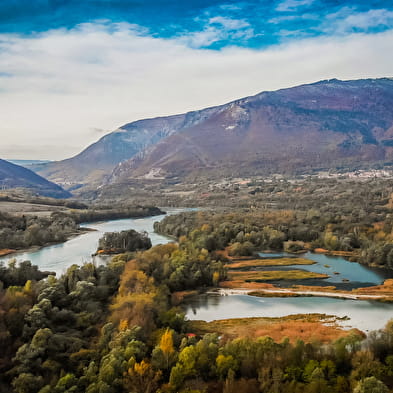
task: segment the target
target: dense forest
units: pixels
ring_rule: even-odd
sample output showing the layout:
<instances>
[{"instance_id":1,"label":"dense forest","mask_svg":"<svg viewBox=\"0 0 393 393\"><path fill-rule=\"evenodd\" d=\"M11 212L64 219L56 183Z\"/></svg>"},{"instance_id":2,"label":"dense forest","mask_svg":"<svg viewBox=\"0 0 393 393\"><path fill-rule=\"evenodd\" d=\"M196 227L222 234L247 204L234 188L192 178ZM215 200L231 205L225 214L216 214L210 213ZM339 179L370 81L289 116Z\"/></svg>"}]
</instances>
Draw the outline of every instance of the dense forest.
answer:
<instances>
[{"instance_id":1,"label":"dense forest","mask_svg":"<svg viewBox=\"0 0 393 393\"><path fill-rule=\"evenodd\" d=\"M66 240L70 234L77 232L79 227L75 220L66 213L58 212L52 213L50 217L28 215L22 216L18 216L0 212L0 249L11 249L26 248L32 246L41 246L53 242L62 242Z\"/></svg>"},{"instance_id":2,"label":"dense forest","mask_svg":"<svg viewBox=\"0 0 393 393\"><path fill-rule=\"evenodd\" d=\"M58 278L51 276L44 280L37 273L30 275L30 264L3 266L0 270L1 291L0 358L1 391L19 393L78 392L99 393L132 392L139 393L166 392L281 393L388 392L393 386L393 325L389 323L385 329L369 334L366 340L360 334L350 334L329 344L316 342L308 343L284 339L277 343L268 337L233 339L215 334L195 335L181 310L174 303L175 295L182 291L215 285L227 275L222 264L201 243L204 236L197 236L195 230L182 236L179 243L156 246L146 251L116 255L108 265L98 267L91 264L70 267L64 275ZM199 231L207 231L208 224Z\"/></svg>"},{"instance_id":3,"label":"dense forest","mask_svg":"<svg viewBox=\"0 0 393 393\"><path fill-rule=\"evenodd\" d=\"M160 222L155 223L155 230L160 233L176 237L187 236L196 241L198 245L210 251L228 248L229 255L250 255L256 251L271 250L282 250L294 252L306 249L311 250L318 248L333 251L345 251L353 253L354 258L363 263L393 268L393 216L389 214L385 215L378 215L358 216L355 210L353 214L348 214L331 211L322 212L315 209L303 210L248 210L225 213L220 213L209 211L187 212L166 217Z\"/></svg>"}]
</instances>

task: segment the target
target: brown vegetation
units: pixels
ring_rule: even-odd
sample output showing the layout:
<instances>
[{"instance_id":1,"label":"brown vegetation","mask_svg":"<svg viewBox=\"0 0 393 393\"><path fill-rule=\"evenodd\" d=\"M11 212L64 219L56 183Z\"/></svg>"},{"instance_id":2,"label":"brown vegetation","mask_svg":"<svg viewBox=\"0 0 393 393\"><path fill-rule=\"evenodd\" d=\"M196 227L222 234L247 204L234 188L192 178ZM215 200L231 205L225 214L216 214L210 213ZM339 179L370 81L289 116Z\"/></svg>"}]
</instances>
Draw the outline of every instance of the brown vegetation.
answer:
<instances>
[{"instance_id":1,"label":"brown vegetation","mask_svg":"<svg viewBox=\"0 0 393 393\"><path fill-rule=\"evenodd\" d=\"M0 256L5 256L10 254L16 251L17 250L11 249L0 249Z\"/></svg>"},{"instance_id":2,"label":"brown vegetation","mask_svg":"<svg viewBox=\"0 0 393 393\"><path fill-rule=\"evenodd\" d=\"M177 291L172 293L171 296L171 301L173 305L178 305L180 304L187 298L198 295L200 293L196 290L186 290L182 291Z\"/></svg>"},{"instance_id":3,"label":"brown vegetation","mask_svg":"<svg viewBox=\"0 0 393 393\"><path fill-rule=\"evenodd\" d=\"M337 324L334 316L328 316L324 314L300 314L277 318L269 318L265 317L259 318L245 318L218 320L209 322L203 321L190 321L190 329L198 334L212 333L215 332L230 338L247 337L255 338L257 337L268 336L277 342L281 342L284 338L288 338L292 343L300 339L306 342L329 342L348 335L355 331L357 334L362 335L360 331L356 329L351 331L341 329Z\"/></svg>"},{"instance_id":4,"label":"brown vegetation","mask_svg":"<svg viewBox=\"0 0 393 393\"><path fill-rule=\"evenodd\" d=\"M385 295L388 297L392 297L393 299L393 279L386 279L382 285L375 286L363 288L359 288L352 291L355 293L371 295Z\"/></svg>"},{"instance_id":5,"label":"brown vegetation","mask_svg":"<svg viewBox=\"0 0 393 393\"><path fill-rule=\"evenodd\" d=\"M228 281L224 281L220 282L219 286L222 288L231 289L267 289L274 288L276 287L272 284L261 282L246 282L242 280L226 280Z\"/></svg>"},{"instance_id":6,"label":"brown vegetation","mask_svg":"<svg viewBox=\"0 0 393 393\"><path fill-rule=\"evenodd\" d=\"M317 262L304 258L272 258L270 259L255 259L240 261L236 261L232 263L225 265L226 268L233 269L248 267L274 266L280 266L303 265L311 265Z\"/></svg>"},{"instance_id":7,"label":"brown vegetation","mask_svg":"<svg viewBox=\"0 0 393 393\"><path fill-rule=\"evenodd\" d=\"M254 281L256 282L261 281L284 280L297 280L312 279L316 278L321 279L328 278L328 275L300 270L285 270L283 271L229 271L228 276L230 280Z\"/></svg>"}]
</instances>

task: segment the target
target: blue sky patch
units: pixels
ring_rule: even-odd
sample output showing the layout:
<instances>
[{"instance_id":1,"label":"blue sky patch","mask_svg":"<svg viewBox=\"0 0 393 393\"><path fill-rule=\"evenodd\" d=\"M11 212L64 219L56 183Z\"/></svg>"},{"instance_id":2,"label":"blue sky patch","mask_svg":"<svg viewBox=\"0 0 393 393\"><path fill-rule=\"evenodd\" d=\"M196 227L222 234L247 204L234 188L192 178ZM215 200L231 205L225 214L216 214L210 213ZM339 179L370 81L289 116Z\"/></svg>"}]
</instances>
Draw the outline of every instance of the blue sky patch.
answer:
<instances>
[{"instance_id":1,"label":"blue sky patch","mask_svg":"<svg viewBox=\"0 0 393 393\"><path fill-rule=\"evenodd\" d=\"M186 1L170 0L137 1L127 0L38 0L31 1L19 0L3 0L0 4L0 32L28 35L58 28L72 28L79 24L103 21L118 23L125 22L137 25L144 29L144 34L159 38L172 38L183 37L187 45L194 48L220 49L229 46L261 48L301 38L359 33L373 34L393 28L393 2L377 0L372 1L296 0L261 1L255 0L236 1L208 0L190 0Z\"/></svg>"}]
</instances>

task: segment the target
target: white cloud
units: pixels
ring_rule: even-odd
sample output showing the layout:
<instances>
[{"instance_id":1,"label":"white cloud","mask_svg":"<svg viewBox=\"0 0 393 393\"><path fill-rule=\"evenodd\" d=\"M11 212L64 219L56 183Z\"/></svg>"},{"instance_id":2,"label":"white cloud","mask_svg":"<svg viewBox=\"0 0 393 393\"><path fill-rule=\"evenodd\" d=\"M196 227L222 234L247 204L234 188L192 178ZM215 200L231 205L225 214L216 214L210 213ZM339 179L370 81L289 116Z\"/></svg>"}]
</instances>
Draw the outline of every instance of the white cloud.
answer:
<instances>
[{"instance_id":1,"label":"white cloud","mask_svg":"<svg viewBox=\"0 0 393 393\"><path fill-rule=\"evenodd\" d=\"M374 9L363 12L356 12L355 8L347 7L343 7L337 12L327 15L325 21L322 26L324 31L328 33L342 34L357 30L366 31L371 28L379 27L392 28L393 26L393 12L386 9Z\"/></svg>"},{"instance_id":2,"label":"white cloud","mask_svg":"<svg viewBox=\"0 0 393 393\"><path fill-rule=\"evenodd\" d=\"M318 14L310 13L302 13L300 14L283 15L269 19L269 23L279 24L280 23L288 21L305 20L317 20L321 18Z\"/></svg>"},{"instance_id":3,"label":"white cloud","mask_svg":"<svg viewBox=\"0 0 393 393\"><path fill-rule=\"evenodd\" d=\"M203 30L194 32L188 33L180 37L181 42L192 48L206 48L216 42L230 40L246 40L254 36L254 30L246 20L242 19L235 19L223 16L214 16L216 17L211 17L206 20ZM196 19L200 21L200 18Z\"/></svg>"},{"instance_id":4,"label":"white cloud","mask_svg":"<svg viewBox=\"0 0 393 393\"><path fill-rule=\"evenodd\" d=\"M242 19L234 19L222 16L217 16L209 19L209 24L216 24L220 25L227 30L235 30L242 29L246 27L249 27L250 25L246 20Z\"/></svg>"},{"instance_id":5,"label":"white cloud","mask_svg":"<svg viewBox=\"0 0 393 393\"><path fill-rule=\"evenodd\" d=\"M263 50L255 50L231 47L218 51L188 48L181 39L162 39L145 36L133 25L86 24L71 30L55 30L29 38L12 35L0 35L0 158L63 158L79 152L81 148L95 141L100 135L92 129L111 130L125 123L142 118L173 114L224 103L234 99L260 92L334 77L344 79L390 76L393 69L393 31L371 35L355 34L345 37L308 39Z\"/></svg>"},{"instance_id":6,"label":"white cloud","mask_svg":"<svg viewBox=\"0 0 393 393\"><path fill-rule=\"evenodd\" d=\"M277 7L276 8L277 11L286 12L296 11L299 7L312 5L311 4L315 1L313 0L284 0L283 2L279 3Z\"/></svg>"}]
</instances>

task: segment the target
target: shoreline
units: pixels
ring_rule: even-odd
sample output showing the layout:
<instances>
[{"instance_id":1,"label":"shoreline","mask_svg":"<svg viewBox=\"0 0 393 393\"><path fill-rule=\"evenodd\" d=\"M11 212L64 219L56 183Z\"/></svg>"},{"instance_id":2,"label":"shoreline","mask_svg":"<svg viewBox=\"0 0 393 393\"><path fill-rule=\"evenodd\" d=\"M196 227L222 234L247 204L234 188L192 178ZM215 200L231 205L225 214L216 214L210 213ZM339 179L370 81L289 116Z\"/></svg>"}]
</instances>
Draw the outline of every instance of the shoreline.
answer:
<instances>
[{"instance_id":1,"label":"shoreline","mask_svg":"<svg viewBox=\"0 0 393 393\"><path fill-rule=\"evenodd\" d=\"M217 292L213 291L209 293L218 293L222 296L234 295L239 294L253 296L258 297L258 295L252 295L252 293L257 293L266 294L266 297L274 297L274 294L284 294L289 296L299 296L328 297L344 299L357 300L374 300L383 299L387 297L383 295L367 294L355 294L343 292L325 291L302 290L280 289L260 289L262 290L239 288L235 288L231 289L227 288L218 288Z\"/></svg>"},{"instance_id":2,"label":"shoreline","mask_svg":"<svg viewBox=\"0 0 393 393\"><path fill-rule=\"evenodd\" d=\"M79 223L79 228L77 232L70 233L64 241L58 242L49 242L43 245L35 245L30 247L18 249L7 249L0 250L0 254L0 261L8 255L11 259L19 254L30 252L35 252L47 247L59 244L62 244L74 238L89 232L96 231L96 229L81 225L95 224L104 222L111 221L126 219L133 219L151 217L155 217L161 215L166 215L168 211L161 210L162 213L145 216L114 218L116 219L102 219L94 221L83 222ZM1 252L5 250L8 252L1 253Z\"/></svg>"},{"instance_id":3,"label":"shoreline","mask_svg":"<svg viewBox=\"0 0 393 393\"><path fill-rule=\"evenodd\" d=\"M43 245L37 245L26 248L12 250L11 252L4 254L0 254L0 259L4 259L2 258L9 256L10 258L11 259L15 257L19 254L21 254L29 252L35 252L47 247L59 244L63 244L72 239L89 232L96 231L95 229L85 227L81 227L78 231L79 232L74 232L68 235L66 240L61 242L50 242Z\"/></svg>"}]
</instances>

